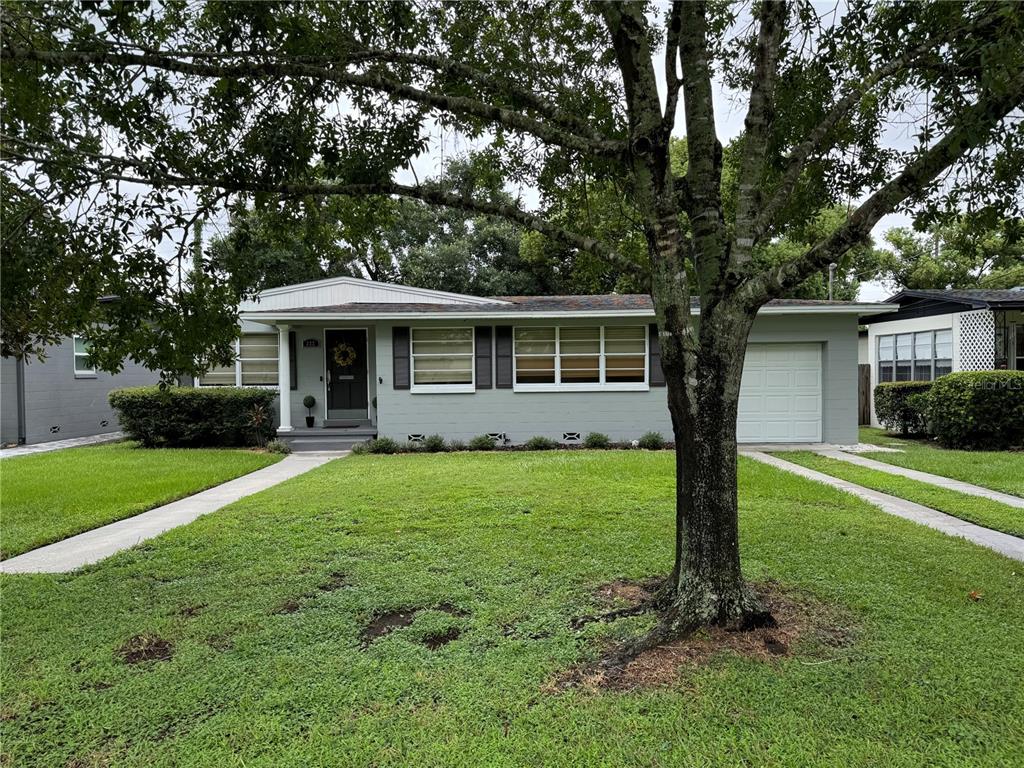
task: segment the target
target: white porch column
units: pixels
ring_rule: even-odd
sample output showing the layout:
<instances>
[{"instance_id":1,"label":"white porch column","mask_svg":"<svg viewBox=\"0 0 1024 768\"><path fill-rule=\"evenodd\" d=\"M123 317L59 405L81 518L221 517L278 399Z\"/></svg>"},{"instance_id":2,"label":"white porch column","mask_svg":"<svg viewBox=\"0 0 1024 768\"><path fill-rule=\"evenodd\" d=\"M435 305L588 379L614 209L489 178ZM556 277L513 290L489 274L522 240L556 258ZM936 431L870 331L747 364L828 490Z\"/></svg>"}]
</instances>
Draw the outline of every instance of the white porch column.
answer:
<instances>
[{"instance_id":1,"label":"white porch column","mask_svg":"<svg viewBox=\"0 0 1024 768\"><path fill-rule=\"evenodd\" d=\"M279 334L279 357L278 361L279 375L279 408L280 412L278 432L287 432L292 431L290 404L290 383L289 324L277 325Z\"/></svg>"}]
</instances>

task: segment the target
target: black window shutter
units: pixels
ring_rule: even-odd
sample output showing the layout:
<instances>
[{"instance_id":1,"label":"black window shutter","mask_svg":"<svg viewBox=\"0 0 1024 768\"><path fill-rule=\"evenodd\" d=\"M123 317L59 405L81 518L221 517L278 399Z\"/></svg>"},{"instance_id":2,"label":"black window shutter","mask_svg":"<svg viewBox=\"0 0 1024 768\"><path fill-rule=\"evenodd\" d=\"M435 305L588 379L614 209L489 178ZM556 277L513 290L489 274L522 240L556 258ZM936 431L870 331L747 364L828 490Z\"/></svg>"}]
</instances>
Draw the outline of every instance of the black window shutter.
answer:
<instances>
[{"instance_id":1,"label":"black window shutter","mask_svg":"<svg viewBox=\"0 0 1024 768\"><path fill-rule=\"evenodd\" d=\"M513 388L513 370L512 359L513 349L512 326L495 326L495 388Z\"/></svg>"},{"instance_id":2,"label":"black window shutter","mask_svg":"<svg viewBox=\"0 0 1024 768\"><path fill-rule=\"evenodd\" d=\"M649 324L649 359L648 363L649 371L649 386L660 387L666 386L665 378L661 363L660 341L658 335L658 328L657 324Z\"/></svg>"},{"instance_id":3,"label":"black window shutter","mask_svg":"<svg viewBox=\"0 0 1024 768\"><path fill-rule=\"evenodd\" d=\"M297 390L297 361L296 338L296 332L290 330L288 334L289 354L290 384L290 390Z\"/></svg>"},{"instance_id":4,"label":"black window shutter","mask_svg":"<svg viewBox=\"0 0 1024 768\"><path fill-rule=\"evenodd\" d=\"M395 326L392 330L393 354L393 389L400 390L410 389L410 327Z\"/></svg>"},{"instance_id":5,"label":"black window shutter","mask_svg":"<svg viewBox=\"0 0 1024 768\"><path fill-rule=\"evenodd\" d=\"M492 326L475 326L475 389L492 389Z\"/></svg>"}]
</instances>

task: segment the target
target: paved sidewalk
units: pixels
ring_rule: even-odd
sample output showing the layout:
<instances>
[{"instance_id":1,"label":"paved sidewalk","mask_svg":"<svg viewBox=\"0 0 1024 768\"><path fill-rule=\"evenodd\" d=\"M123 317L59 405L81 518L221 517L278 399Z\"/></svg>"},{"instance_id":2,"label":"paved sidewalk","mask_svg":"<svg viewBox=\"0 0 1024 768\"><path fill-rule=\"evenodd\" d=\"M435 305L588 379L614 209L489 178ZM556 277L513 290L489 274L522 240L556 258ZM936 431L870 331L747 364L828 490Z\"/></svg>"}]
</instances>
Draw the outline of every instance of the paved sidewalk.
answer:
<instances>
[{"instance_id":1,"label":"paved sidewalk","mask_svg":"<svg viewBox=\"0 0 1024 768\"><path fill-rule=\"evenodd\" d=\"M122 431L66 439L0 449L0 459L49 452L63 449L123 440L125 436Z\"/></svg>"},{"instance_id":2,"label":"paved sidewalk","mask_svg":"<svg viewBox=\"0 0 1024 768\"><path fill-rule=\"evenodd\" d=\"M840 445L828 443L740 443L738 449L742 451L755 451L772 453L798 451L844 451L856 453L875 452L902 453L899 450L870 444L863 443Z\"/></svg>"},{"instance_id":3,"label":"paved sidewalk","mask_svg":"<svg viewBox=\"0 0 1024 768\"><path fill-rule=\"evenodd\" d=\"M969 495L984 497L1017 508L1024 509L1024 498L974 485L966 482L882 462L862 456L849 454L841 450L815 450L820 455L830 458L845 461L852 464L930 484Z\"/></svg>"},{"instance_id":4,"label":"paved sidewalk","mask_svg":"<svg viewBox=\"0 0 1024 768\"><path fill-rule=\"evenodd\" d=\"M0 562L0 573L48 573L67 572L103 559L171 529L191 522L202 515L215 511L242 498L266 489L318 467L333 459L347 456L349 452L309 453L289 455L279 462L186 498L31 551Z\"/></svg>"},{"instance_id":5,"label":"paved sidewalk","mask_svg":"<svg viewBox=\"0 0 1024 768\"><path fill-rule=\"evenodd\" d=\"M759 451L742 451L743 455L772 466L845 491L857 496L889 513L927 526L949 535L964 538L1013 559L1024 562L1024 539L1009 535L973 524L927 507L845 481Z\"/></svg>"}]
</instances>

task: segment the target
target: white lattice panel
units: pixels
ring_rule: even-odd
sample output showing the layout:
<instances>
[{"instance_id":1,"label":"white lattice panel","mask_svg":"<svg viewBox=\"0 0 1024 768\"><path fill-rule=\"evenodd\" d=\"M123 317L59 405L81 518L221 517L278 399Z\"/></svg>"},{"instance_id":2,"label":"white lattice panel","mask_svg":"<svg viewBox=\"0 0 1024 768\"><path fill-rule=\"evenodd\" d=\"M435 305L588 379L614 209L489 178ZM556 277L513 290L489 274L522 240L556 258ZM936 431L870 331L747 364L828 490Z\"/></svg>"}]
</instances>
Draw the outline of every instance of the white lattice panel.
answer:
<instances>
[{"instance_id":1,"label":"white lattice panel","mask_svg":"<svg viewBox=\"0 0 1024 768\"><path fill-rule=\"evenodd\" d=\"M994 340L995 326L993 312L986 310L959 313L960 327L960 370L991 370L994 366Z\"/></svg>"}]
</instances>

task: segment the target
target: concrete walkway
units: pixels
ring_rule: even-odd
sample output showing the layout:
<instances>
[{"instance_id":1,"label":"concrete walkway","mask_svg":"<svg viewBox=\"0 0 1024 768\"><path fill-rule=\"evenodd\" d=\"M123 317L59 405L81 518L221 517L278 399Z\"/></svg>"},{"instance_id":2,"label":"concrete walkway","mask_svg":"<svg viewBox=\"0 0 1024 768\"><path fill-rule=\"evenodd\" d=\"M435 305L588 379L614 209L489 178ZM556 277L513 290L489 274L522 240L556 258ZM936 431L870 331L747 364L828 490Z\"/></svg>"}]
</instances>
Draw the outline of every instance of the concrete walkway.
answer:
<instances>
[{"instance_id":1,"label":"concrete walkway","mask_svg":"<svg viewBox=\"0 0 1024 768\"><path fill-rule=\"evenodd\" d=\"M987 498L1020 509L1024 509L1024 498L992 490L961 481L916 470L893 465L857 455L853 455L837 450L817 450L816 453L826 457L843 461L863 467L934 485L950 490L970 495Z\"/></svg>"},{"instance_id":2,"label":"concrete walkway","mask_svg":"<svg viewBox=\"0 0 1024 768\"><path fill-rule=\"evenodd\" d=\"M0 459L48 452L70 448L116 441L126 437L122 431L45 442L0 449Z\"/></svg>"},{"instance_id":3,"label":"concrete walkway","mask_svg":"<svg viewBox=\"0 0 1024 768\"><path fill-rule=\"evenodd\" d=\"M67 572L103 559L171 529L191 522L202 515L213 512L240 499L271 487L322 465L333 459L347 456L348 452L290 454L279 462L186 498L31 551L0 562L0 573L48 573Z\"/></svg>"},{"instance_id":4,"label":"concrete walkway","mask_svg":"<svg viewBox=\"0 0 1024 768\"><path fill-rule=\"evenodd\" d=\"M1013 559L1024 562L1024 539L979 526L918 504L848 482L759 451L742 451L744 455L772 466L853 494L889 513L927 526L949 535L964 538Z\"/></svg>"}]
</instances>

